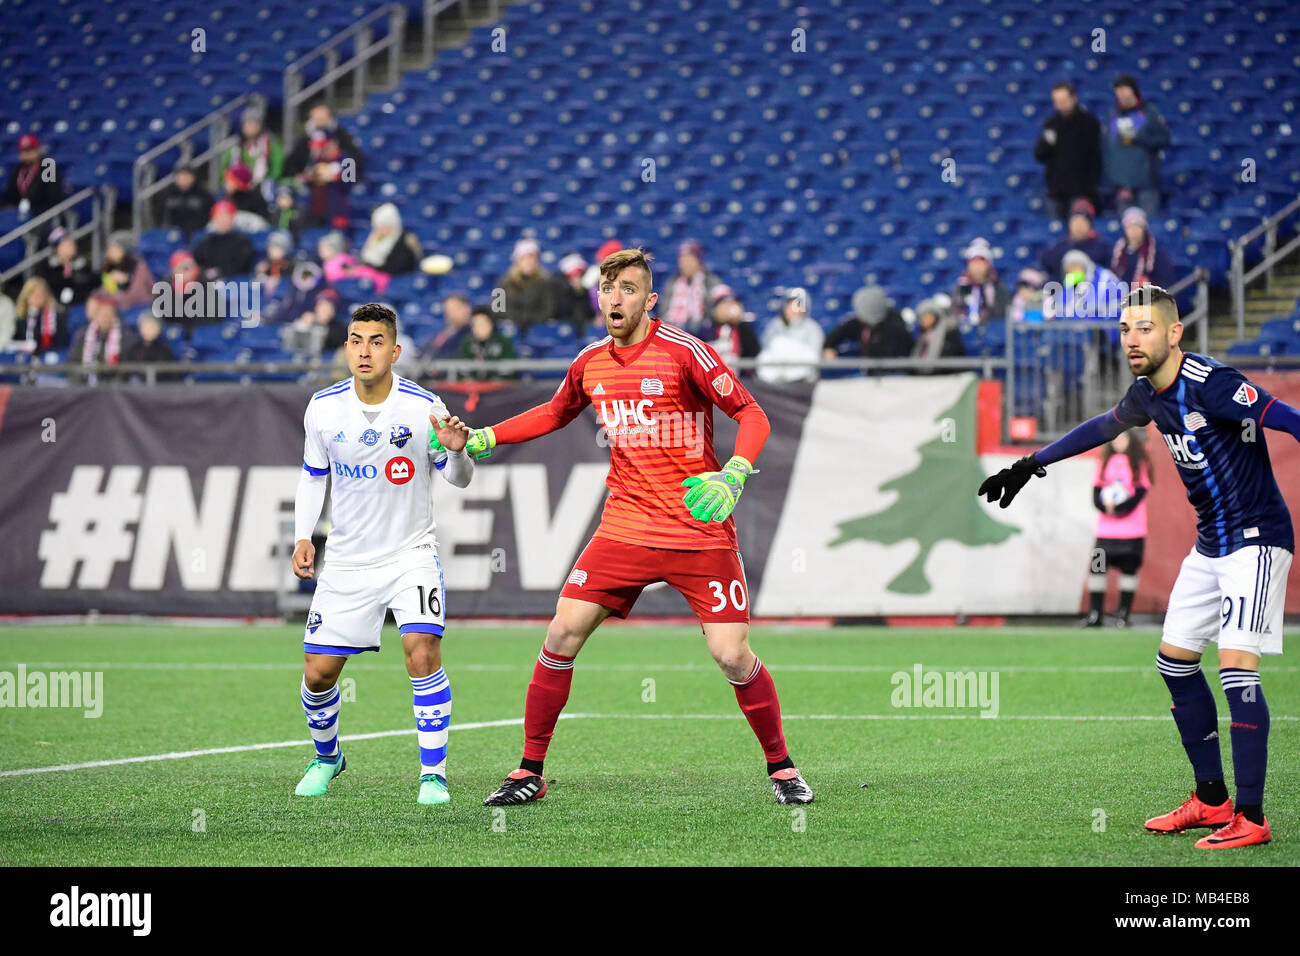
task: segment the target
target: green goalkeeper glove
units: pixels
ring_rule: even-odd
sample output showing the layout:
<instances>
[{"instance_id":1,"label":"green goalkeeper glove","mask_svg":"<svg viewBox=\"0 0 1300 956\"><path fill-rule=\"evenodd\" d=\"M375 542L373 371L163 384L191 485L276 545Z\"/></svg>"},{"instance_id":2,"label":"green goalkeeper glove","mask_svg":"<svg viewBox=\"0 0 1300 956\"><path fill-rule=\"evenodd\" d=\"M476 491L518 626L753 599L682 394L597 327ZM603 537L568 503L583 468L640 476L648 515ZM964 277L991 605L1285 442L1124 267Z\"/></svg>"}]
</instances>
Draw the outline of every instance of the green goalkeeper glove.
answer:
<instances>
[{"instance_id":1,"label":"green goalkeeper glove","mask_svg":"<svg viewBox=\"0 0 1300 956\"><path fill-rule=\"evenodd\" d=\"M438 439L436 431L430 430L429 447L432 451L437 452L445 451L445 448ZM446 420L442 420L437 423L437 427L441 428L446 424Z\"/></svg>"},{"instance_id":2,"label":"green goalkeeper glove","mask_svg":"<svg viewBox=\"0 0 1300 956\"><path fill-rule=\"evenodd\" d=\"M491 427L472 430L466 445L465 451L479 461L489 457L497 443L495 435Z\"/></svg>"},{"instance_id":3,"label":"green goalkeeper glove","mask_svg":"<svg viewBox=\"0 0 1300 956\"><path fill-rule=\"evenodd\" d=\"M732 457L720 471L700 474L686 479L681 483L689 489L684 496L683 501L693 517L703 522L725 522L731 514L739 500L747 477L755 472L752 464L738 455Z\"/></svg>"}]
</instances>

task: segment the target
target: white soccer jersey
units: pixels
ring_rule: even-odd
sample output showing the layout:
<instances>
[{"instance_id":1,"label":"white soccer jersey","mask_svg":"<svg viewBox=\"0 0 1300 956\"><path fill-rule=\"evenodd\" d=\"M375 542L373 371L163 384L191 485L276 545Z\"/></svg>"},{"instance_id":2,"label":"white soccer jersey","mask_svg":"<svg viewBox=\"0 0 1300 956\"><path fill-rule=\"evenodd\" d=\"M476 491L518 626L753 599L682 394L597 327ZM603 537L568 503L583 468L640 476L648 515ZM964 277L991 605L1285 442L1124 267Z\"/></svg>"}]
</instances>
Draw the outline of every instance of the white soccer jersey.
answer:
<instances>
[{"instance_id":1,"label":"white soccer jersey","mask_svg":"<svg viewBox=\"0 0 1300 956\"><path fill-rule=\"evenodd\" d=\"M305 412L304 470L315 476L329 475L332 526L326 545L328 566L340 568L364 567L391 561L407 550L426 546L436 553L435 524L432 512L432 479L435 471L445 468L449 454L428 449L432 427L428 416L449 417L449 412L440 398L409 380L394 374L392 390L381 405L362 404L349 377L314 394Z\"/></svg>"}]
</instances>

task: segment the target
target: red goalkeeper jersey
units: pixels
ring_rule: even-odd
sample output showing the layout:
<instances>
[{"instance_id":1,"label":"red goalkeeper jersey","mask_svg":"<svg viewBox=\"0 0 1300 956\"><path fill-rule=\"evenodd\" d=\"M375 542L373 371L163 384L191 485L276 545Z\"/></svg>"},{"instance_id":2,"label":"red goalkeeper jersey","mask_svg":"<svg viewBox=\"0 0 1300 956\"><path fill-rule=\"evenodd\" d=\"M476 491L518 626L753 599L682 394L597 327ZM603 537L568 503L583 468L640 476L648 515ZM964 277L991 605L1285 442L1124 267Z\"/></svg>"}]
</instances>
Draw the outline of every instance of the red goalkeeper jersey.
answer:
<instances>
[{"instance_id":1,"label":"red goalkeeper jersey","mask_svg":"<svg viewBox=\"0 0 1300 956\"><path fill-rule=\"evenodd\" d=\"M526 441L568 424L590 405L611 449L608 494L596 536L652 547L682 550L738 548L734 520L704 523L691 517L682 500L684 478L721 468L713 447L713 409L715 405L741 424L735 452L753 463L769 432L768 420L755 400L710 346L676 327L653 320L645 340L631 347L617 348L610 337L588 346L576 357L551 401L493 427L498 444Z\"/></svg>"}]
</instances>

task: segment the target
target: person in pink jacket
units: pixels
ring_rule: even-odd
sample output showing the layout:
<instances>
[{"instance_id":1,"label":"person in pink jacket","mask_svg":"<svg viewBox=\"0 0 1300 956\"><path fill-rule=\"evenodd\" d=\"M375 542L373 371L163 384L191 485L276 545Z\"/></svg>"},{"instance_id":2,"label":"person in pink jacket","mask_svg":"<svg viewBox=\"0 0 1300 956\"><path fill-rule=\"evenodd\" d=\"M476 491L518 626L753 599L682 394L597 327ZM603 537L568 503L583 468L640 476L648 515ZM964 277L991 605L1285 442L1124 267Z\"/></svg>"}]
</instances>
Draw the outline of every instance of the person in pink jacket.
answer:
<instances>
[{"instance_id":1,"label":"person in pink jacket","mask_svg":"<svg viewBox=\"0 0 1300 956\"><path fill-rule=\"evenodd\" d=\"M1129 429L1104 446L1093 491L1093 500L1099 514L1088 584L1090 609L1084 623L1086 627L1101 627L1108 572L1112 567L1118 571L1120 594L1117 624L1127 628L1138 580L1138 572L1142 563L1147 526L1146 496L1153 482L1152 470L1145 446L1146 435L1143 429Z\"/></svg>"}]
</instances>

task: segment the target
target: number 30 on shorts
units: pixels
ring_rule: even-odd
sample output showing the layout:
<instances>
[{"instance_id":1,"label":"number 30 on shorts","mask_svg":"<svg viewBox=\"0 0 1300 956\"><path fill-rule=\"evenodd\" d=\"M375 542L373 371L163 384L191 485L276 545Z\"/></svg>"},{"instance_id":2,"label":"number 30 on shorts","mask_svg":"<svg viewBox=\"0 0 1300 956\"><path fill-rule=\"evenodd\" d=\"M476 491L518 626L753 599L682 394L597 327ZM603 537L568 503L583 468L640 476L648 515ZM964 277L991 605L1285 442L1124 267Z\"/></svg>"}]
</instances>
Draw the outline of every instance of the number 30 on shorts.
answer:
<instances>
[{"instance_id":1,"label":"number 30 on shorts","mask_svg":"<svg viewBox=\"0 0 1300 956\"><path fill-rule=\"evenodd\" d=\"M723 610L727 607L729 599L731 606L740 611L746 610L747 598L744 582L733 579L726 588L719 580L708 581L708 585L717 603L710 610L715 613Z\"/></svg>"}]
</instances>

